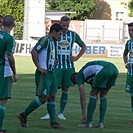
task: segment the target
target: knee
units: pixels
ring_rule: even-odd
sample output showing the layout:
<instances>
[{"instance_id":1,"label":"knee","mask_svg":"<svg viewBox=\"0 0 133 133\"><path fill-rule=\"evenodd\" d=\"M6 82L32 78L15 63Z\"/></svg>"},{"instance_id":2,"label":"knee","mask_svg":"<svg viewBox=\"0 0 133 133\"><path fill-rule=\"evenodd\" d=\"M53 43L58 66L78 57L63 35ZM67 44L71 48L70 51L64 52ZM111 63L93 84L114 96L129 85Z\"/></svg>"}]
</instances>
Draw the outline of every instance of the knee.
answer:
<instances>
[{"instance_id":1,"label":"knee","mask_svg":"<svg viewBox=\"0 0 133 133\"><path fill-rule=\"evenodd\" d=\"M105 90L101 90L100 93L100 98L105 98L107 95L107 91Z\"/></svg>"},{"instance_id":2,"label":"knee","mask_svg":"<svg viewBox=\"0 0 133 133\"><path fill-rule=\"evenodd\" d=\"M42 104L47 103L45 102L49 99L46 97L39 97L39 99Z\"/></svg>"},{"instance_id":3,"label":"knee","mask_svg":"<svg viewBox=\"0 0 133 133\"><path fill-rule=\"evenodd\" d=\"M50 94L48 101L49 100L55 100L56 96L55 94Z\"/></svg>"},{"instance_id":4,"label":"knee","mask_svg":"<svg viewBox=\"0 0 133 133\"><path fill-rule=\"evenodd\" d=\"M8 99L2 99L4 100L0 100L0 104L4 105L5 107L7 104Z\"/></svg>"}]
</instances>

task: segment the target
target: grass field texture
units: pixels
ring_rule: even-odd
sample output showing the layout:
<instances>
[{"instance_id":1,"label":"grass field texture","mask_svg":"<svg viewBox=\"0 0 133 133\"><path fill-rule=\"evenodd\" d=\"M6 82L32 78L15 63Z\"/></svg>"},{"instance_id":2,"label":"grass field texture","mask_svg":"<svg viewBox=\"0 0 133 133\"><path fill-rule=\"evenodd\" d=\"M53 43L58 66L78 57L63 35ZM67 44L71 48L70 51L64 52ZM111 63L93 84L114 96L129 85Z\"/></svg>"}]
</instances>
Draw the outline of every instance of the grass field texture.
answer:
<instances>
[{"instance_id":1,"label":"grass field texture","mask_svg":"<svg viewBox=\"0 0 133 133\"><path fill-rule=\"evenodd\" d=\"M8 101L8 104L6 110L6 115L4 124L4 128L9 132L7 133L53 133L51 132L58 133L113 133L132 133L133 131L133 126L128 125L128 122L133 118L133 114L131 112L130 102L130 98L129 94L125 92L124 87L125 89L126 71L126 70L124 66L122 58L81 58L79 61L75 62L76 71L78 71L83 65L89 61L94 60L106 60L114 63L118 68L120 73L119 74L115 87L112 87L111 91L109 92L108 99L108 106L105 121L105 127L104 129L100 129L96 128L97 123L99 119L99 101L98 101L96 110L95 111L93 119L93 127L92 129L84 128L79 128L78 125L79 123L80 125L81 111L79 100L79 96L78 87L76 86L70 88L69 93L69 98L67 106L65 110L64 114L67 119L65 120L61 120L57 119L57 120L61 125L65 127L64 129L50 129L49 126L49 120L40 120L40 116L41 117L47 113L46 103L40 107L28 116L28 123L30 127L28 128L22 128L17 118L17 114L24 110L30 102L36 98L35 93L35 88L34 75L35 67L30 56L15 56L16 63L18 76L19 76L19 80L15 83L13 83L12 95L12 99ZM59 101L61 93L61 90L58 90L56 98L56 102L57 112L55 113L58 113L59 109ZM88 104L89 98L90 86L86 84L85 83L86 99L86 100Z\"/></svg>"}]
</instances>

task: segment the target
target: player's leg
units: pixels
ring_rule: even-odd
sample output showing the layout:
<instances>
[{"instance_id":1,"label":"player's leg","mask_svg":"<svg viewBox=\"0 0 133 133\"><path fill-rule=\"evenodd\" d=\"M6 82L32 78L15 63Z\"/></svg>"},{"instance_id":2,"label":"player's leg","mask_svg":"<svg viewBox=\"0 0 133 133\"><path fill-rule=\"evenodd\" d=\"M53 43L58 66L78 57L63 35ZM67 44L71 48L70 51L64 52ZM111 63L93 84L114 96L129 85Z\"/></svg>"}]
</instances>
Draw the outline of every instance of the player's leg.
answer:
<instances>
[{"instance_id":1,"label":"player's leg","mask_svg":"<svg viewBox=\"0 0 133 133\"><path fill-rule=\"evenodd\" d=\"M5 117L5 108L6 110L7 99L2 99L4 100L0 100L0 131L3 131L3 125Z\"/></svg>"},{"instance_id":2,"label":"player's leg","mask_svg":"<svg viewBox=\"0 0 133 133\"><path fill-rule=\"evenodd\" d=\"M56 68L55 70L56 80L58 88L62 88L62 81L63 73L63 69L60 69ZM50 116L48 112L47 114L41 117L40 119L43 119L41 120L46 119L50 119ZM47 109L49 105L49 101L47 104Z\"/></svg>"},{"instance_id":3,"label":"player's leg","mask_svg":"<svg viewBox=\"0 0 133 133\"><path fill-rule=\"evenodd\" d=\"M104 120L107 108L107 91L105 89L101 89L100 92L100 105L99 110L100 114L99 115L99 119L100 119L97 126L99 128L103 128L104 126Z\"/></svg>"},{"instance_id":4,"label":"player's leg","mask_svg":"<svg viewBox=\"0 0 133 133\"><path fill-rule=\"evenodd\" d=\"M108 91L112 88L111 87L115 85L116 80L118 76L118 71L116 67L112 64L108 64L110 65L107 65L104 69L101 74L103 73L103 77L101 78L105 79L101 84L103 87L103 89L100 90L100 108L99 106L100 115L99 117L100 119L97 127L102 128L104 127L104 120L107 108L107 95ZM104 84L105 86L106 84L106 88L104 88ZM110 70L108 73L108 69ZM100 76L99 74L99 78L100 80Z\"/></svg>"},{"instance_id":5,"label":"player's leg","mask_svg":"<svg viewBox=\"0 0 133 133\"><path fill-rule=\"evenodd\" d=\"M75 69L73 68L69 69L64 69L62 72L62 76L63 74L62 79L62 92L60 100L60 110L58 116L59 119L61 119L65 120L66 119L63 114L64 111L67 104L68 99L68 95L69 87L73 85L71 81L71 77L70 79L71 75L75 72Z\"/></svg>"},{"instance_id":6,"label":"player's leg","mask_svg":"<svg viewBox=\"0 0 133 133\"><path fill-rule=\"evenodd\" d=\"M30 103L22 113L18 114L18 116L17 116L20 121L20 122L23 128L24 127L28 127L27 122L27 116L31 113L41 105L46 102L49 96L49 85L47 76L42 76L42 74L39 74L41 73L37 70L35 74L36 88L36 96L37 96L39 97L34 100L30 102Z\"/></svg>"},{"instance_id":7,"label":"player's leg","mask_svg":"<svg viewBox=\"0 0 133 133\"><path fill-rule=\"evenodd\" d=\"M94 89L93 88L90 92L90 96L89 103L87 107L87 116L86 123L87 125L91 125L90 127L92 127L92 121L94 112L96 107L97 100L97 96L99 92L98 90Z\"/></svg>"},{"instance_id":8,"label":"player's leg","mask_svg":"<svg viewBox=\"0 0 133 133\"><path fill-rule=\"evenodd\" d=\"M57 87L56 76L51 74L52 75L48 78L52 79L52 81L49 92L49 99L47 103L47 107L48 113L50 117L50 127L53 128L61 128L60 123L59 125L56 121L56 112L55 99L57 91Z\"/></svg>"},{"instance_id":9,"label":"player's leg","mask_svg":"<svg viewBox=\"0 0 133 133\"><path fill-rule=\"evenodd\" d=\"M3 78L5 77L0 77L0 93L1 91L0 96L0 132L5 132L5 129L4 131L3 127L5 116L5 112L8 99L11 98L11 94L12 82L12 77L7 77Z\"/></svg>"}]
</instances>

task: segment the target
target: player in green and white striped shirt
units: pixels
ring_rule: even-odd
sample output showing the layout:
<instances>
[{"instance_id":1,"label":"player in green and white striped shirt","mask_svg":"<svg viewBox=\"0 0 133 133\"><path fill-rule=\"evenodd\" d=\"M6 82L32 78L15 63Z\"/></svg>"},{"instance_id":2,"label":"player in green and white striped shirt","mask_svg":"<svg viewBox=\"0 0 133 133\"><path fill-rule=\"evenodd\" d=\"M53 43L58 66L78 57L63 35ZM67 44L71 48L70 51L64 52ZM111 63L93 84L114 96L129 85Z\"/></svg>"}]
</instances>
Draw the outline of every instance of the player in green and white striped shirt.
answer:
<instances>
[{"instance_id":1,"label":"player in green and white striped shirt","mask_svg":"<svg viewBox=\"0 0 133 133\"><path fill-rule=\"evenodd\" d=\"M50 115L50 127L53 128L60 128L61 126L56 121L56 116L55 97L57 90L56 77L54 71L55 60L54 57L55 53L54 40L58 40L63 33L63 30L61 25L59 24L53 24L50 29L50 32L48 36L45 36L41 38L40 39L34 47L31 52L32 56L32 59L36 67L37 67L35 75L36 89L36 96L38 96L39 97L32 101L31 102L28 106L22 113L18 114L18 119L19 119L22 126L23 127L27 127L27 118L30 113L31 113L41 105L47 102L48 107L47 109Z\"/></svg>"},{"instance_id":2,"label":"player in green and white striped shirt","mask_svg":"<svg viewBox=\"0 0 133 133\"><path fill-rule=\"evenodd\" d=\"M131 23L129 23L128 26L128 30L130 38L126 43L123 55L123 59L125 64L125 68L129 71L127 73L126 84L125 91L130 93L131 98L131 102L132 114L133 112L133 22ZM133 115L132 117L132 121L128 123L131 125L133 125Z\"/></svg>"},{"instance_id":3,"label":"player in green and white striped shirt","mask_svg":"<svg viewBox=\"0 0 133 133\"><path fill-rule=\"evenodd\" d=\"M84 42L81 39L78 34L74 31L68 30L70 22L70 18L66 16L63 16L60 21L61 26L62 24L63 30L63 34L60 39L56 43L55 49L56 53L55 57L58 61L58 65L56 67L55 72L57 79L57 84L58 88L62 88L62 94L60 100L60 110L58 116L59 119L63 119L64 120L66 119L63 114L65 108L68 100L68 91L70 86L72 86L72 83L70 79L71 74L75 72L74 61L76 61L83 55L86 50L86 46ZM73 56L72 54L73 50L73 46L75 42L76 43L82 48L77 56ZM48 114L42 117L40 118L42 119L49 119L49 115Z\"/></svg>"}]
</instances>

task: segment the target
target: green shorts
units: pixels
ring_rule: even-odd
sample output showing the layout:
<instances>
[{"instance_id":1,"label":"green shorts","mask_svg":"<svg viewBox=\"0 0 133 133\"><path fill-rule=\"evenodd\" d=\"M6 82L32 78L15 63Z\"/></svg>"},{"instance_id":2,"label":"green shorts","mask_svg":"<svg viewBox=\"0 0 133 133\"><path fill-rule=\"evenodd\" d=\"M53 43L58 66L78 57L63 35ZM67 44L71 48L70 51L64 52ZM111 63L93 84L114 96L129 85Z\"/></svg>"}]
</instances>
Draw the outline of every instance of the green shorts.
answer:
<instances>
[{"instance_id":1,"label":"green shorts","mask_svg":"<svg viewBox=\"0 0 133 133\"><path fill-rule=\"evenodd\" d=\"M0 77L0 100L2 100L8 98L8 99L11 98L11 94L12 84L12 77Z\"/></svg>"},{"instance_id":2,"label":"green shorts","mask_svg":"<svg viewBox=\"0 0 133 133\"><path fill-rule=\"evenodd\" d=\"M47 72L47 74L43 76L42 75L37 69L35 75L36 89L36 96L43 96L47 97L51 94L55 94L57 91L57 86L55 73L53 71L51 72Z\"/></svg>"},{"instance_id":3,"label":"green shorts","mask_svg":"<svg viewBox=\"0 0 133 133\"><path fill-rule=\"evenodd\" d=\"M70 78L73 73L75 72L75 68L66 69L62 69L56 68L55 71L55 73L57 81L57 85L58 87L69 86L67 87L72 86L73 86L72 81L71 83L71 78Z\"/></svg>"},{"instance_id":4,"label":"green shorts","mask_svg":"<svg viewBox=\"0 0 133 133\"><path fill-rule=\"evenodd\" d=\"M127 73L126 84L125 91L130 93L133 94L133 75L128 75Z\"/></svg>"},{"instance_id":5,"label":"green shorts","mask_svg":"<svg viewBox=\"0 0 133 133\"><path fill-rule=\"evenodd\" d=\"M104 89L108 91L109 91L109 89L113 86L115 86L115 83L118 76L118 72L119 74L118 70L115 65L111 63L111 64L106 65L94 78L92 85L93 88L99 91L100 89Z\"/></svg>"}]
</instances>

